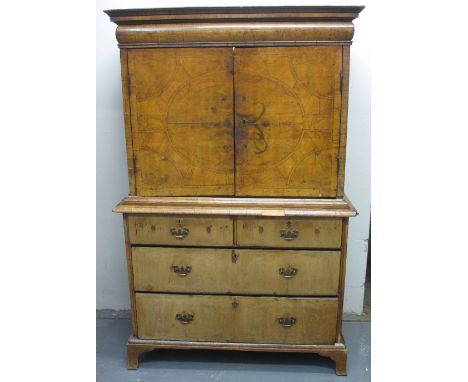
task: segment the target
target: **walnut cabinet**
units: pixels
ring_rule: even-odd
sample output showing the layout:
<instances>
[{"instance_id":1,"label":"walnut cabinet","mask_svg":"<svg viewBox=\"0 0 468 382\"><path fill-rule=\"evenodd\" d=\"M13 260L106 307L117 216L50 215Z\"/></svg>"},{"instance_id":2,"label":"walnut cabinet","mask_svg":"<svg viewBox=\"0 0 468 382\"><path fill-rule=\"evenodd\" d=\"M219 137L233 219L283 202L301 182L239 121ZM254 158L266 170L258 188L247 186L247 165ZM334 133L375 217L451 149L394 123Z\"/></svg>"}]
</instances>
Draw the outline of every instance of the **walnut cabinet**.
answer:
<instances>
[{"instance_id":1,"label":"walnut cabinet","mask_svg":"<svg viewBox=\"0 0 468 382\"><path fill-rule=\"evenodd\" d=\"M130 193L113 211L123 214L124 221L133 332L127 344L129 368L138 368L138 354L160 348L226 349L253 351L308 352L330 357L335 361L337 374L346 374L347 349L341 331L348 219L357 213L344 193L350 44L354 31L352 21L363 7L328 7L244 7L111 10L105 11L117 25L116 35L120 50L129 185Z\"/></svg>"}]
</instances>

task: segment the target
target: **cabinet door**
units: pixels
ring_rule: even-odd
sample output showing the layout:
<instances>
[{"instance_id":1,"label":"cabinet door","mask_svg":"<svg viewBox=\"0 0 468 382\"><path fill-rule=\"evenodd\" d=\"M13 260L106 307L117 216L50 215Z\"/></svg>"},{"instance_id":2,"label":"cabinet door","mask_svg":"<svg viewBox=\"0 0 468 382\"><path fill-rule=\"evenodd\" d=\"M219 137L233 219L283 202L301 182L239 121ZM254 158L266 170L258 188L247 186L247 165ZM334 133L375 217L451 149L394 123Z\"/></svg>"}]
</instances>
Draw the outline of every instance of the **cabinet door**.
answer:
<instances>
[{"instance_id":1,"label":"cabinet door","mask_svg":"<svg viewBox=\"0 0 468 382\"><path fill-rule=\"evenodd\" d=\"M136 195L147 196L234 195L233 97L232 64L232 48L195 49L187 48L169 49L129 49L128 54L128 75L133 152L135 164Z\"/></svg>"},{"instance_id":2,"label":"cabinet door","mask_svg":"<svg viewBox=\"0 0 468 382\"><path fill-rule=\"evenodd\" d=\"M240 48L235 50L235 71L234 78L235 102L236 191L237 196L286 196L337 197L337 161L339 145L340 115L341 98L340 81L342 62L342 47L283 47L279 48Z\"/></svg>"}]
</instances>

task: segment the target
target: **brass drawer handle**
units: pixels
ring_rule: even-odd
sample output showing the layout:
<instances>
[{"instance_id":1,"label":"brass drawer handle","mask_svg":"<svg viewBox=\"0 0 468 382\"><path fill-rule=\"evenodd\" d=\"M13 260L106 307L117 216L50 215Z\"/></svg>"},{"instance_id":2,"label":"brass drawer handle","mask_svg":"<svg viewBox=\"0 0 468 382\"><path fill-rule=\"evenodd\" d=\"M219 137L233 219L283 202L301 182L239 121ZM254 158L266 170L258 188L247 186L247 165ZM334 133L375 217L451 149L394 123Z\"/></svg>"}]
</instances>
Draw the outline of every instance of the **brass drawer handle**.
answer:
<instances>
[{"instance_id":1,"label":"brass drawer handle","mask_svg":"<svg viewBox=\"0 0 468 382\"><path fill-rule=\"evenodd\" d=\"M191 272L192 268L191 266L182 266L174 265L170 268L179 276L184 277L188 275Z\"/></svg>"},{"instance_id":2,"label":"brass drawer handle","mask_svg":"<svg viewBox=\"0 0 468 382\"><path fill-rule=\"evenodd\" d=\"M172 228L170 231L172 235L173 236L177 239L180 240L184 239L189 233L189 229L187 228Z\"/></svg>"},{"instance_id":3,"label":"brass drawer handle","mask_svg":"<svg viewBox=\"0 0 468 382\"><path fill-rule=\"evenodd\" d=\"M287 229L285 230L280 230L280 237L287 241L291 241L298 237L299 233L299 231L297 230L291 230L291 221L288 221L287 224Z\"/></svg>"},{"instance_id":4,"label":"brass drawer handle","mask_svg":"<svg viewBox=\"0 0 468 382\"><path fill-rule=\"evenodd\" d=\"M194 317L194 314L181 313L177 313L179 314L176 314L176 320L180 321L183 324L188 324L193 321Z\"/></svg>"},{"instance_id":5,"label":"brass drawer handle","mask_svg":"<svg viewBox=\"0 0 468 382\"><path fill-rule=\"evenodd\" d=\"M298 272L298 268L297 268L289 266L286 268L279 268L279 274L283 276L284 278L289 279L294 277Z\"/></svg>"},{"instance_id":6,"label":"brass drawer handle","mask_svg":"<svg viewBox=\"0 0 468 382\"><path fill-rule=\"evenodd\" d=\"M287 328L293 326L296 322L296 318L294 317L279 317L281 318L277 318L278 323L284 327Z\"/></svg>"}]
</instances>

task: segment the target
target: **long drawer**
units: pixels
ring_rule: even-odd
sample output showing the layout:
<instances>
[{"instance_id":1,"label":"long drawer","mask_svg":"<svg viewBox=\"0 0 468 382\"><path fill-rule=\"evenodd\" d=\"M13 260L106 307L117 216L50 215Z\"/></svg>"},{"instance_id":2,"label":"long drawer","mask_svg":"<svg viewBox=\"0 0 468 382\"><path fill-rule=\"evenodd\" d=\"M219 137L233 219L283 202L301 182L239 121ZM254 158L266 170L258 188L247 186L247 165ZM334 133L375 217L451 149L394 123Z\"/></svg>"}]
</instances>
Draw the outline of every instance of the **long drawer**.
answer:
<instances>
[{"instance_id":1,"label":"long drawer","mask_svg":"<svg viewBox=\"0 0 468 382\"><path fill-rule=\"evenodd\" d=\"M292 218L290 219L284 218L237 217L237 243L239 246L260 247L284 247L295 248L299 247L308 248L341 248L342 226L342 220L337 218Z\"/></svg>"},{"instance_id":2,"label":"long drawer","mask_svg":"<svg viewBox=\"0 0 468 382\"><path fill-rule=\"evenodd\" d=\"M233 246L233 223L232 218L223 216L195 217L189 217L134 215L130 215L128 219L129 233L129 240L131 244L151 244L156 245L193 246Z\"/></svg>"},{"instance_id":3,"label":"long drawer","mask_svg":"<svg viewBox=\"0 0 468 382\"><path fill-rule=\"evenodd\" d=\"M144 339L207 341L298 344L333 344L335 339L338 303L336 298L305 298L255 297L201 295L181 295L136 293L138 337Z\"/></svg>"},{"instance_id":4,"label":"long drawer","mask_svg":"<svg viewBox=\"0 0 468 382\"><path fill-rule=\"evenodd\" d=\"M164 248L159 247L132 247L132 261L134 277L134 290L139 291L160 292L211 293L279 295L337 295L338 291L340 264L340 251L331 251L239 249Z\"/></svg>"}]
</instances>

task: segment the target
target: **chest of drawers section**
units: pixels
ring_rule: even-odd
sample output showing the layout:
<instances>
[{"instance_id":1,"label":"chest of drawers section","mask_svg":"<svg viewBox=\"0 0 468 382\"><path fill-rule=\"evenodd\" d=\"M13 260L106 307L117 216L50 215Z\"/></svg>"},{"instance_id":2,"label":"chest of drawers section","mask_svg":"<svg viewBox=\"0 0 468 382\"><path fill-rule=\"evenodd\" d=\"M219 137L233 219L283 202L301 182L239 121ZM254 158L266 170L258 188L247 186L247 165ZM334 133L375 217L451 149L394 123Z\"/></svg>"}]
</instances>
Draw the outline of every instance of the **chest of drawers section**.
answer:
<instances>
[{"instance_id":1,"label":"chest of drawers section","mask_svg":"<svg viewBox=\"0 0 468 382\"><path fill-rule=\"evenodd\" d=\"M245 201L240 205L229 205L229 199L217 203L207 200L205 205L192 206L175 198L164 203L160 199L152 200L127 197L115 210L124 214L130 292L132 304L133 334L129 341L129 368L137 368L139 353L161 347L200 347L198 348L313 352L332 357L336 362L338 373L345 373L346 348L342 340L341 326L348 217L357 214L347 200L335 201L323 200L302 205L300 201L282 200L266 204Z\"/></svg>"}]
</instances>

